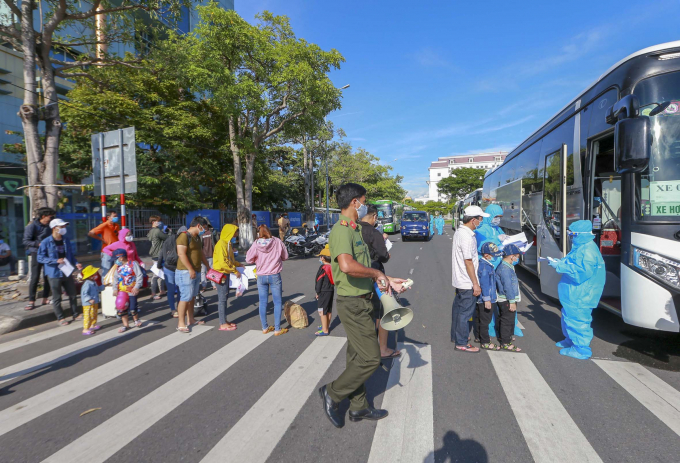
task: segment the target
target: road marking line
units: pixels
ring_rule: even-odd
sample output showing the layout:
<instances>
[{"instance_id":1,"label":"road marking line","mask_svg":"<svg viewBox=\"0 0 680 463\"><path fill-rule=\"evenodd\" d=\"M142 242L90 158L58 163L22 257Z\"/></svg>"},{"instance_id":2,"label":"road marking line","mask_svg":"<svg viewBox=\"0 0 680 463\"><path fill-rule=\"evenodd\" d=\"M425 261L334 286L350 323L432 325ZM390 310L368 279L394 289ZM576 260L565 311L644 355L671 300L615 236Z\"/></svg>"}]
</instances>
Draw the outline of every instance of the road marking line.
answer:
<instances>
[{"instance_id":1,"label":"road marking line","mask_svg":"<svg viewBox=\"0 0 680 463\"><path fill-rule=\"evenodd\" d=\"M389 411L389 417L377 423L370 453L367 463L392 462L415 462L434 463L433 399L431 346L422 344L399 343L398 348L403 354L393 361L381 407Z\"/></svg>"},{"instance_id":2,"label":"road marking line","mask_svg":"<svg viewBox=\"0 0 680 463\"><path fill-rule=\"evenodd\" d=\"M247 461L251 463L266 462L269 457L311 394L315 395L312 399L313 404L317 405L319 400L316 396L316 386L345 343L345 338L333 337L316 339L293 363L248 411L209 452L203 459L202 463L242 462Z\"/></svg>"},{"instance_id":3,"label":"road marking line","mask_svg":"<svg viewBox=\"0 0 680 463\"><path fill-rule=\"evenodd\" d=\"M622 387L665 424L680 436L680 392L640 365L635 363L619 361L592 360Z\"/></svg>"},{"instance_id":4,"label":"road marking line","mask_svg":"<svg viewBox=\"0 0 680 463\"><path fill-rule=\"evenodd\" d=\"M415 269L410 269L409 274L412 275L414 270Z\"/></svg>"},{"instance_id":5,"label":"road marking line","mask_svg":"<svg viewBox=\"0 0 680 463\"><path fill-rule=\"evenodd\" d=\"M82 324L76 323L72 323L67 326L61 326L38 333L20 338L0 344L0 353L5 352L41 341L55 337L61 334L80 329L82 329Z\"/></svg>"},{"instance_id":6,"label":"road marking line","mask_svg":"<svg viewBox=\"0 0 680 463\"><path fill-rule=\"evenodd\" d=\"M416 256L415 259L418 260L419 258L419 256Z\"/></svg>"},{"instance_id":7,"label":"road marking line","mask_svg":"<svg viewBox=\"0 0 680 463\"><path fill-rule=\"evenodd\" d=\"M0 371L0 384L43 368L62 360L66 359L138 331L135 329L131 329L119 334L117 328L105 333L97 334L84 340L47 353L5 368ZM154 321L150 321L141 329L145 329L158 323Z\"/></svg>"},{"instance_id":8,"label":"road marking line","mask_svg":"<svg viewBox=\"0 0 680 463\"><path fill-rule=\"evenodd\" d=\"M155 358L187 341L209 331L213 326L194 326L190 334L176 332L87 372L68 381L45 391L22 402L0 412L0 436L82 395Z\"/></svg>"},{"instance_id":9,"label":"road marking line","mask_svg":"<svg viewBox=\"0 0 680 463\"><path fill-rule=\"evenodd\" d=\"M524 330L525 330L525 328L521 323L519 320L517 320L516 325L517 325L519 329Z\"/></svg>"},{"instance_id":10,"label":"road marking line","mask_svg":"<svg viewBox=\"0 0 680 463\"><path fill-rule=\"evenodd\" d=\"M44 462L85 463L103 462L112 456L130 442L179 406L205 386L265 341L274 336L263 336L260 332L252 329L193 366L95 428L44 460Z\"/></svg>"},{"instance_id":11,"label":"road marking line","mask_svg":"<svg viewBox=\"0 0 680 463\"><path fill-rule=\"evenodd\" d=\"M301 300L306 296L302 295L292 299L291 302L296 303Z\"/></svg>"},{"instance_id":12,"label":"road marking line","mask_svg":"<svg viewBox=\"0 0 680 463\"><path fill-rule=\"evenodd\" d=\"M534 460L538 462L603 462L600 458L530 359L526 354L513 354L489 351L488 354Z\"/></svg>"}]
</instances>

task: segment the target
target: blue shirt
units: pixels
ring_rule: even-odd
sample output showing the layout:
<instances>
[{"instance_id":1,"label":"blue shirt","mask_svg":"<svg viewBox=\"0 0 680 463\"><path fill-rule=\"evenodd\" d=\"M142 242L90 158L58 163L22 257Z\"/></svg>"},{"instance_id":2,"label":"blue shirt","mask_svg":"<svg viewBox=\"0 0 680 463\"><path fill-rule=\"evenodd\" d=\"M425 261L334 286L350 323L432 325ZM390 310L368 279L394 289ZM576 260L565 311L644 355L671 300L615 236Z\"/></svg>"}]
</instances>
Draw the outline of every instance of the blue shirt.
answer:
<instances>
[{"instance_id":1,"label":"blue shirt","mask_svg":"<svg viewBox=\"0 0 680 463\"><path fill-rule=\"evenodd\" d=\"M105 286L103 285L99 286L92 280L89 279L84 281L81 290L81 302L83 306L88 305L99 304L100 302L99 293L105 290Z\"/></svg>"},{"instance_id":2,"label":"blue shirt","mask_svg":"<svg viewBox=\"0 0 680 463\"><path fill-rule=\"evenodd\" d=\"M497 290L497 301L507 301L511 303L516 303L521 300L517 276L513 265L503 260L497 269L495 275Z\"/></svg>"},{"instance_id":3,"label":"blue shirt","mask_svg":"<svg viewBox=\"0 0 680 463\"><path fill-rule=\"evenodd\" d=\"M49 278L61 278L65 276L59 268L58 260L59 258L59 252L58 247L64 246L63 247L64 256L74 268L78 262L75 258L71 245L70 240L64 236L61 242L57 243L52 235L50 235L41 242L37 254L37 261L44 265L45 275Z\"/></svg>"},{"instance_id":4,"label":"blue shirt","mask_svg":"<svg viewBox=\"0 0 680 463\"><path fill-rule=\"evenodd\" d=\"M495 270L492 263L483 258L479 259L478 278L481 289L481 293L476 302L481 303L488 301L494 303L497 301L496 280Z\"/></svg>"}]
</instances>

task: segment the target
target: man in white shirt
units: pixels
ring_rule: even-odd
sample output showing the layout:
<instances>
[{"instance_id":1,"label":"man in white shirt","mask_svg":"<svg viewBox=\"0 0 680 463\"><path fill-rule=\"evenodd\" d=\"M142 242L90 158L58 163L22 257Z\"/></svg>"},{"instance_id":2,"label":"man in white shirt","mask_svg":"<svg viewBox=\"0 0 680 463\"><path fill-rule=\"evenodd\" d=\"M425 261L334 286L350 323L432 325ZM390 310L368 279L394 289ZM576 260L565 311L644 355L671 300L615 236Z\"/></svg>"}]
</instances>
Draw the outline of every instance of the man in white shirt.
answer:
<instances>
[{"instance_id":1,"label":"man in white shirt","mask_svg":"<svg viewBox=\"0 0 680 463\"><path fill-rule=\"evenodd\" d=\"M483 217L490 217L478 206L468 206L464 211L463 223L454 234L452 253L452 285L456 290L452 312L451 342L455 343L455 349L465 352L479 352L479 348L471 346L468 341L469 333L468 321L474 312L477 296L481 295L481 288L477 279L478 261L477 245L474 230L481 225Z\"/></svg>"}]
</instances>

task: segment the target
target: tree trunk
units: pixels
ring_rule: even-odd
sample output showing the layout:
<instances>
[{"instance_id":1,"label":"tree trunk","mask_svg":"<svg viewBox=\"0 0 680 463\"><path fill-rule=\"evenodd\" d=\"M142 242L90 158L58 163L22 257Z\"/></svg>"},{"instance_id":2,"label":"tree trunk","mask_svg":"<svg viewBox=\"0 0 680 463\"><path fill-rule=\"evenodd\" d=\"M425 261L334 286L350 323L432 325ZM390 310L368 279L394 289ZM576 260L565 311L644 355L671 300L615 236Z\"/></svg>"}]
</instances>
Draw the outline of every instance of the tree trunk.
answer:
<instances>
[{"instance_id":1,"label":"tree trunk","mask_svg":"<svg viewBox=\"0 0 680 463\"><path fill-rule=\"evenodd\" d=\"M43 90L45 97L46 104L44 113L45 127L45 146L44 157L43 184L48 185L56 185L57 181L59 146L62 126L61 122L53 67L49 59L49 50L44 46L41 66L42 74ZM56 186L45 187L45 190L48 207L56 208L59 198L59 192Z\"/></svg>"},{"instance_id":2,"label":"tree trunk","mask_svg":"<svg viewBox=\"0 0 680 463\"><path fill-rule=\"evenodd\" d=\"M304 182L305 206L305 213L309 214L311 207L312 202L310 198L310 189L309 166L309 155L308 151L304 142L302 143L303 151L304 162L303 171Z\"/></svg>"},{"instance_id":3,"label":"tree trunk","mask_svg":"<svg viewBox=\"0 0 680 463\"><path fill-rule=\"evenodd\" d=\"M245 183L244 187L245 191L244 215L239 214L239 227L242 246L245 248L249 248L252 244L255 238L253 233L250 214L252 210L252 188L254 172L255 153L249 153L245 155L246 161Z\"/></svg>"},{"instance_id":4,"label":"tree trunk","mask_svg":"<svg viewBox=\"0 0 680 463\"><path fill-rule=\"evenodd\" d=\"M312 207L311 209L312 217L311 215L312 226L314 222L314 216L316 204L315 189L314 161L314 156L313 151L310 155L310 172L311 194L311 199L312 199L311 203Z\"/></svg>"},{"instance_id":5,"label":"tree trunk","mask_svg":"<svg viewBox=\"0 0 680 463\"><path fill-rule=\"evenodd\" d=\"M28 0L21 3L22 16L21 25L22 42L24 55L23 68L23 74L25 87L23 104L20 108L19 115L22 121L27 157L27 174L30 188L29 195L31 206L31 219L35 214L37 209L48 205L44 189L39 187L34 188L31 186L42 184L43 155L38 128L39 116L38 99L36 85L36 72L35 37L33 27L33 0Z\"/></svg>"},{"instance_id":6,"label":"tree trunk","mask_svg":"<svg viewBox=\"0 0 680 463\"><path fill-rule=\"evenodd\" d=\"M235 188L236 192L237 216L237 220L239 228L239 238L242 249L246 247L243 243L252 243L252 231L250 231L250 212L246 206L243 181L243 177L241 165L240 150L237 143L237 132L236 123L233 116L229 116L230 148L233 156Z\"/></svg>"}]
</instances>

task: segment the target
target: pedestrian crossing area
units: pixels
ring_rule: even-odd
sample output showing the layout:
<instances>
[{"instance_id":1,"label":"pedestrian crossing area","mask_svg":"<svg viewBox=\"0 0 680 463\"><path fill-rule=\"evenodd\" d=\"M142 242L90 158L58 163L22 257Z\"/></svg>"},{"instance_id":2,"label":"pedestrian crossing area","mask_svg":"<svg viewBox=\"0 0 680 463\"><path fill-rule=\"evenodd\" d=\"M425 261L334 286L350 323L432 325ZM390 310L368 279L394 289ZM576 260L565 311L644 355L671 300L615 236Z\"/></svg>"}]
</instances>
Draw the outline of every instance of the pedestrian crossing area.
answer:
<instances>
[{"instance_id":1,"label":"pedestrian crossing area","mask_svg":"<svg viewBox=\"0 0 680 463\"><path fill-rule=\"evenodd\" d=\"M4 398L20 392L27 375L116 340L125 345L126 333L119 333L113 328L96 336L36 356L0 370L0 443L4 461L83 462L121 461L116 455L139 438L168 431L162 424L187 402L237 370L241 373L257 366L248 364L260 349L278 350L273 336L263 336L260 331L246 331L225 339L222 344L176 374L83 432L56 443L49 430L40 426L47 415L56 416L71 403L95 391L106 388L135 369L143 369L158 362L168 362L183 348L199 349L216 330L208 325L194 326L190 335L171 331L98 366L8 405ZM306 406L314 410L304 425L340 438L353 426L363 426L362 432L373 434L370 447L351 461L384 462L433 462L443 434L437 427L438 415L449 412L433 408L438 388L446 388L447 384L435 384L433 371L443 369L458 374L454 365L436 365L437 354L430 345L407 341L397 344L403 355L393 361L383 389L376 392L375 404L390 411L389 417L374 424L347 422L345 429L335 430L324 416L317 390L328 376L334 362L340 365L344 362L346 339L339 336L315 338L294 356L287 359L276 377L262 389L263 393L226 429L221 430L209 447L189 460L208 463L225 462L264 462L277 460L276 449L285 444L287 435ZM583 424L573 417L558 385L552 384L528 355L502 352L483 352L504 394L503 400L509 405L533 460L537 462L601 462L610 460L583 429ZM597 359L587 363L604 372L602 389L621 391L647 410L668 435L680 437L680 391L650 370L636 363ZM50 337L67 335L67 329L46 334L40 333L10 343L17 347L0 351L5 358L11 350L26 345L38 346ZM35 458L12 452L18 440L29 440L36 451ZM204 397L218 407L227 404L239 391L220 390L225 395ZM181 439L183 426L194 426L191 415L186 422L173 422L175 437ZM48 444L56 449L45 456L38 449ZM157 460L149 453L139 461L169 461L165 458ZM326 461L308 454L304 461ZM74 417L63 416L65 426ZM292 336L303 336L306 332L294 332ZM185 461L180 454L175 461ZM238 369L246 363L249 369ZM455 402L446 406L455 408Z\"/></svg>"}]
</instances>

